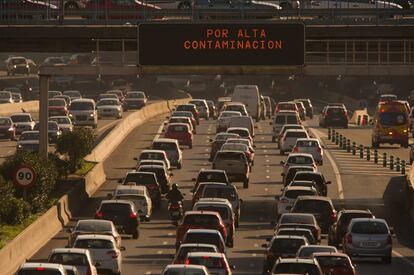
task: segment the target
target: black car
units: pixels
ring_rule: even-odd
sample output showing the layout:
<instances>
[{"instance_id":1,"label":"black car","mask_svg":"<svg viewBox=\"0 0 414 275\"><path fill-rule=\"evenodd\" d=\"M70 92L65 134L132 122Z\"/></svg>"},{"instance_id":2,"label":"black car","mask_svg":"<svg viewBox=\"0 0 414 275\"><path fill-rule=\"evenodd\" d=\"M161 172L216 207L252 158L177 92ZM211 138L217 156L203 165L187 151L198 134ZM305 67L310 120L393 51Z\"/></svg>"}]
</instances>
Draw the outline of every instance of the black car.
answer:
<instances>
[{"instance_id":1,"label":"black car","mask_svg":"<svg viewBox=\"0 0 414 275\"><path fill-rule=\"evenodd\" d=\"M316 186L319 194L323 196L327 196L327 185L331 184L331 181L326 181L322 173L318 172L306 171L300 171L298 172L297 172L293 179L293 181L312 181L316 183Z\"/></svg>"},{"instance_id":2,"label":"black car","mask_svg":"<svg viewBox=\"0 0 414 275\"><path fill-rule=\"evenodd\" d=\"M370 210L346 210L344 209L338 212L336 223L335 221L329 229L328 238L328 245L339 246L341 245L344 237L347 231L348 226L352 219L359 218L375 218L373 214L372 214Z\"/></svg>"},{"instance_id":3,"label":"black car","mask_svg":"<svg viewBox=\"0 0 414 275\"><path fill-rule=\"evenodd\" d=\"M330 227L336 220L336 211L331 200L327 197L315 196L298 196L290 212L293 213L306 213L313 214L317 221L323 233L327 233Z\"/></svg>"},{"instance_id":4,"label":"black car","mask_svg":"<svg viewBox=\"0 0 414 275\"><path fill-rule=\"evenodd\" d=\"M297 252L302 245L307 245L308 243L306 238L302 236L292 236L278 235L273 237L270 241L268 245L267 244L261 245L266 249L263 267L263 274L268 274L272 270L273 266L278 258L294 258Z\"/></svg>"},{"instance_id":5,"label":"black car","mask_svg":"<svg viewBox=\"0 0 414 275\"><path fill-rule=\"evenodd\" d=\"M130 184L134 184L138 186L146 186L148 189L154 208L158 209L160 208L161 200L161 188L159 183L157 180L156 174L152 172L139 172L133 171L135 172L128 172L126 176L118 181L124 185Z\"/></svg>"},{"instance_id":6,"label":"black car","mask_svg":"<svg viewBox=\"0 0 414 275\"><path fill-rule=\"evenodd\" d=\"M321 127L339 127L348 128L348 116L347 111L344 107L338 106L330 106L325 108L321 116L320 121L319 123Z\"/></svg>"},{"instance_id":7,"label":"black car","mask_svg":"<svg viewBox=\"0 0 414 275\"><path fill-rule=\"evenodd\" d=\"M193 190L194 191L196 190L200 182L213 182L230 184L230 182L227 176L226 171L222 170L212 169L206 169L202 168L199 172L197 178L193 178L192 180L196 182L195 183Z\"/></svg>"},{"instance_id":8,"label":"black car","mask_svg":"<svg viewBox=\"0 0 414 275\"><path fill-rule=\"evenodd\" d=\"M283 182L284 186L286 186L293 180L295 176L298 172L303 171L313 172L314 170L314 168L310 166L301 166L297 165L299 166L293 166L289 167L288 172L287 170L286 176L283 172L281 175L283 178Z\"/></svg>"},{"instance_id":9,"label":"black car","mask_svg":"<svg viewBox=\"0 0 414 275\"><path fill-rule=\"evenodd\" d=\"M99 208L95 214L95 218L98 219L109 220L113 222L118 231L123 233L132 235L133 240L139 238L139 215L137 210L133 202L125 200L103 200Z\"/></svg>"}]
</instances>

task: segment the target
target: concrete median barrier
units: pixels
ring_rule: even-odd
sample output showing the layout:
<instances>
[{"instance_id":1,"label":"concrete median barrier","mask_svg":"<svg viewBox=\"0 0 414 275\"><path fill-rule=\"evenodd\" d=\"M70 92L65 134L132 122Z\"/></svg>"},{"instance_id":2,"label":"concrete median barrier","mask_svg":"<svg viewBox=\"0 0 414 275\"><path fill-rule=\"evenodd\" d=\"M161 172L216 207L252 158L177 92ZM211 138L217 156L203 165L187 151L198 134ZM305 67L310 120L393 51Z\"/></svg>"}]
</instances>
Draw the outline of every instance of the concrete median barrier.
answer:
<instances>
[{"instance_id":1,"label":"concrete median barrier","mask_svg":"<svg viewBox=\"0 0 414 275\"><path fill-rule=\"evenodd\" d=\"M360 126L365 126L369 123L370 117L366 108L365 109L359 110L355 110L350 120L348 121L351 123Z\"/></svg>"},{"instance_id":2,"label":"concrete median barrier","mask_svg":"<svg viewBox=\"0 0 414 275\"><path fill-rule=\"evenodd\" d=\"M25 260L31 257L66 225L72 217L72 213L79 210L89 197L93 195L106 180L103 162L116 148L125 137L136 127L142 124L155 116L167 113L176 105L188 102L189 98L184 99L173 100L158 102L147 106L135 112L119 123L94 149L87 159L98 162L95 166L85 177L74 180L73 187L70 191L59 199L57 203L3 248L0 251L0 266L1 274L13 274Z\"/></svg>"},{"instance_id":3,"label":"concrete median barrier","mask_svg":"<svg viewBox=\"0 0 414 275\"><path fill-rule=\"evenodd\" d=\"M39 101L35 100L37 101L30 101L19 103L15 103L1 104L0 107L0 116L8 116L14 113L24 112L23 111L30 113L37 113L39 109Z\"/></svg>"}]
</instances>

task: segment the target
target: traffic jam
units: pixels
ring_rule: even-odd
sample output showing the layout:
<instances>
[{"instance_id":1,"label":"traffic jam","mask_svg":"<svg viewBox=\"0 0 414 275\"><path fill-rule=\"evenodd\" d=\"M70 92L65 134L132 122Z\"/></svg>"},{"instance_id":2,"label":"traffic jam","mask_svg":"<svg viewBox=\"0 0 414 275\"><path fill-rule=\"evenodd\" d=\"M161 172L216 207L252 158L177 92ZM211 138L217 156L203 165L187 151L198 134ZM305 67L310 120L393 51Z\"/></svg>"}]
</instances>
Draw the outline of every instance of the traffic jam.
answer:
<instances>
[{"instance_id":1,"label":"traffic jam","mask_svg":"<svg viewBox=\"0 0 414 275\"><path fill-rule=\"evenodd\" d=\"M119 179L117 187L101 201L92 218L79 220L67 233L67 247L52 249L48 258L50 265L61 264L68 274L121 274L124 248L122 244L125 235L139 243L142 223L151 223L153 212L167 212L172 225L176 227L174 244L176 253L169 264L163 267L162 275L231 275L239 272L228 257L229 250L237 247L236 236L243 221L241 190L252 188L251 179L253 173L260 173L265 168L255 166L257 124L261 121L270 125L272 144L285 159L279 163L283 170L279 178L283 183L280 194L269 194L275 197L277 216L272 223L273 233L262 246L263 254L263 265L255 272L264 274L353 275L357 274L353 258L374 257L386 264L392 263L392 243L393 231L384 219L377 218L369 209L336 209L333 200L328 196L331 183L319 169L328 162L324 156L324 145L308 128L305 121L316 116L310 99L294 99L290 101L276 102L270 97L261 95L256 85L236 85L231 96L215 100L191 99L188 104L176 105L163 123L161 135L153 140L150 148L143 150L135 157L136 167ZM186 195L180 189L180 183L173 180L173 169L182 169L184 155L192 150L198 126L214 120L215 136L209 140L208 162L212 165L192 174L191 200L184 199ZM373 124L378 124L377 130L387 123L408 124L408 113L403 103L393 100L381 99ZM319 120L319 127L348 128L348 113L345 104L333 103L323 107ZM49 264L29 262L23 264L18 275L37 274L34 270L47 269ZM378 135L373 135L373 143L391 142L390 138L384 137L377 131ZM401 145L405 146L407 141L395 135ZM64 104L62 96L52 100ZM395 108L401 111L400 115L395 115Z\"/></svg>"}]
</instances>

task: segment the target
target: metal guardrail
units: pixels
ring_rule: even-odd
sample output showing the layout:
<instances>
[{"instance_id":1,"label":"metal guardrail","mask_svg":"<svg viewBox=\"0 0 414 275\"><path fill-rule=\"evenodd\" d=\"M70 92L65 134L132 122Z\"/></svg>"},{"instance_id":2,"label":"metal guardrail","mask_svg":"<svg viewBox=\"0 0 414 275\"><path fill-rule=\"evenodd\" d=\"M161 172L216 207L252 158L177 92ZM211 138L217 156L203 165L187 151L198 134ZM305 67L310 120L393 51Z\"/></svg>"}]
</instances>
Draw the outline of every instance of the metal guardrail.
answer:
<instances>
[{"instance_id":1,"label":"metal guardrail","mask_svg":"<svg viewBox=\"0 0 414 275\"><path fill-rule=\"evenodd\" d=\"M33 9L4 9L0 7L0 24L69 24L73 22L84 24L109 24L130 23L132 24L145 21L162 20L183 20L187 21L206 20L246 20L265 19L279 21L302 21L308 24L362 24L367 23L371 24L375 23L382 24L386 23L393 24L414 23L414 9L362 8L296 9L277 10L261 9L248 10L240 9L202 9L198 10L194 9L158 9L160 10L148 9L141 10L121 9L114 10L106 9L52 9L48 8L35 10Z\"/></svg>"}]
</instances>

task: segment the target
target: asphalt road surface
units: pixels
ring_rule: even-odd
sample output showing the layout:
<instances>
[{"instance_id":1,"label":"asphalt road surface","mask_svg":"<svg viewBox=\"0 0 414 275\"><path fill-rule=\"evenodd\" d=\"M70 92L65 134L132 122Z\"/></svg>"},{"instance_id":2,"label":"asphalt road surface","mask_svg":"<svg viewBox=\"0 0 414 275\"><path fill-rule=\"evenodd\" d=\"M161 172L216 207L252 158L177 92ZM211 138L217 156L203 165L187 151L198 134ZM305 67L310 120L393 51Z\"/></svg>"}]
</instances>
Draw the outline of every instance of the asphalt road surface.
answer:
<instances>
[{"instance_id":1,"label":"asphalt road surface","mask_svg":"<svg viewBox=\"0 0 414 275\"><path fill-rule=\"evenodd\" d=\"M394 227L397 235L394 239L393 261L391 265L380 264L376 259L362 260L355 259L358 274L376 274L380 275L399 274L414 274L414 242L411 232L413 227L408 221L406 214L399 211L398 204L400 193L401 176L397 173L384 168L340 150L326 139L326 131L318 128L316 119L306 122L313 134L325 143L324 165L318 168L332 183L329 187L328 196L332 198L338 209L344 205L349 208L370 208L377 217L385 217ZM275 219L276 207L274 196L281 193L281 170L280 161L285 159L271 142L271 127L267 120L257 124L255 142L256 146L256 157L249 189L243 189L240 183L236 183L243 201L241 213L241 224L235 235L235 247L228 250L229 261L236 266L235 274L261 274L264 249L260 247L272 233L271 221ZM123 274L160 274L164 266L170 263L175 251L175 228L168 219L167 207L165 200L160 210L155 212L150 222L142 223L140 229L140 238L136 240L125 238L122 245L127 248L123 253ZM103 198L116 187L118 179L135 167L134 157L149 146L154 138L160 135L165 116L159 116L133 130L128 136L104 163L107 180L100 190L91 198L76 219L91 218ZM210 147L208 140L215 136L215 121L202 121L197 130L193 149L183 149L184 161L182 170L174 170L173 182L178 183L186 195L185 209L190 209L190 189L193 184L191 179L195 177L200 168L211 168L208 158ZM45 260L51 249L66 246L68 234L62 231L58 234L34 256L31 260ZM350 134L359 131L350 129ZM68 225L73 227L75 220Z\"/></svg>"}]
</instances>

